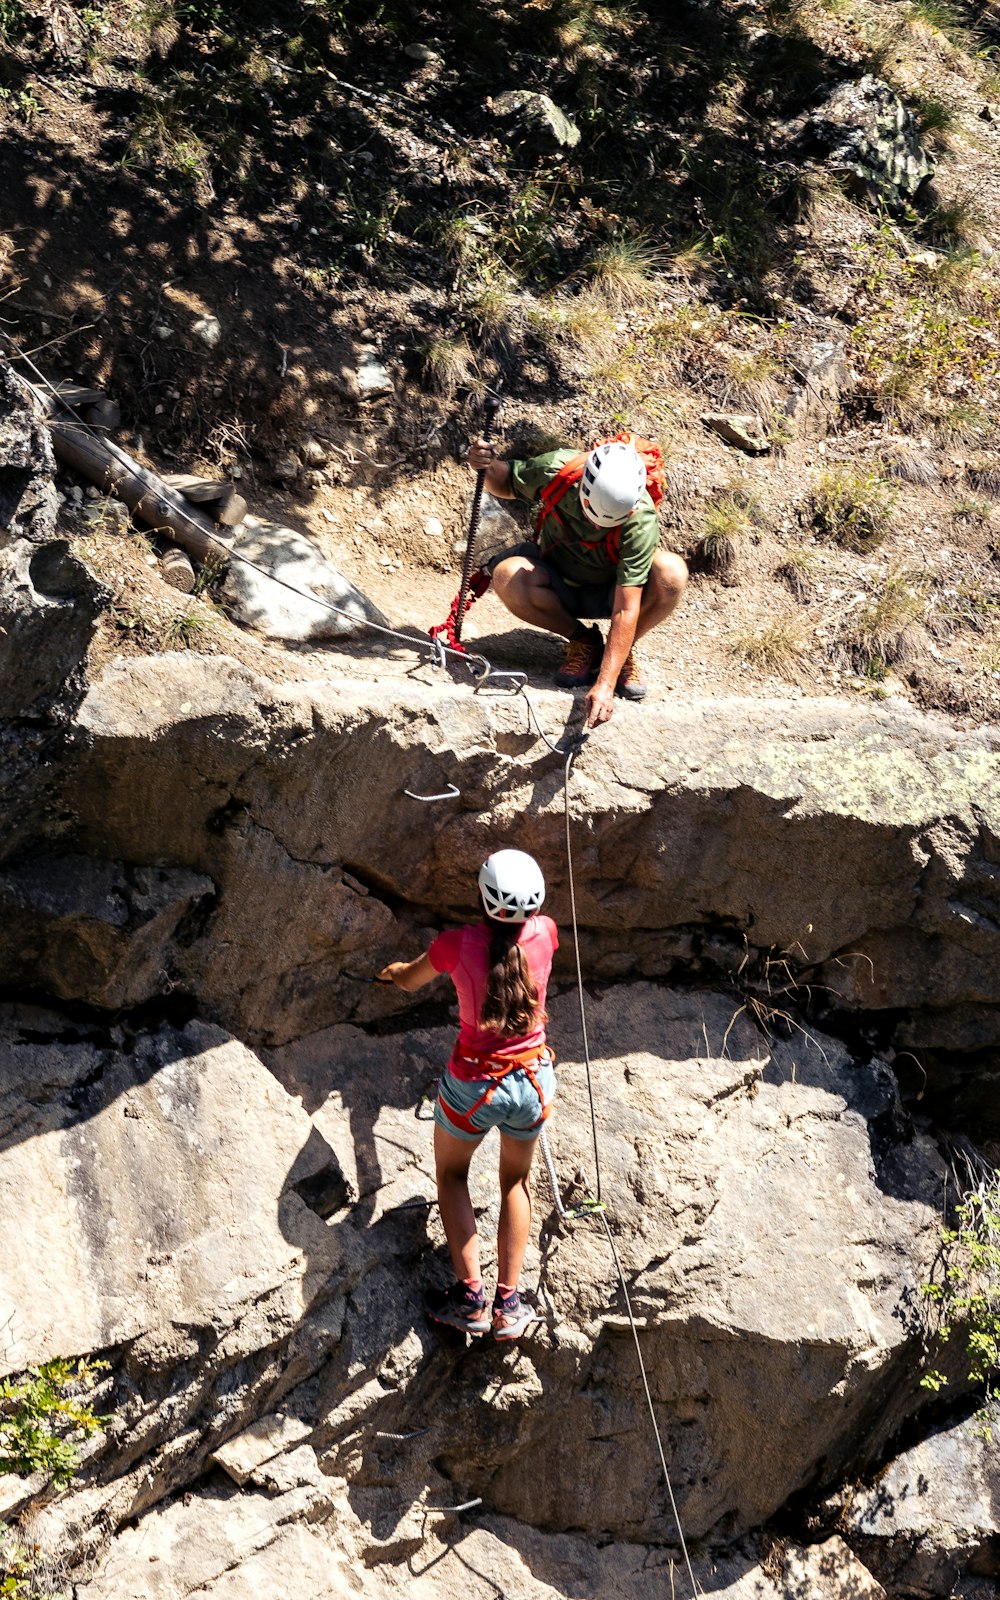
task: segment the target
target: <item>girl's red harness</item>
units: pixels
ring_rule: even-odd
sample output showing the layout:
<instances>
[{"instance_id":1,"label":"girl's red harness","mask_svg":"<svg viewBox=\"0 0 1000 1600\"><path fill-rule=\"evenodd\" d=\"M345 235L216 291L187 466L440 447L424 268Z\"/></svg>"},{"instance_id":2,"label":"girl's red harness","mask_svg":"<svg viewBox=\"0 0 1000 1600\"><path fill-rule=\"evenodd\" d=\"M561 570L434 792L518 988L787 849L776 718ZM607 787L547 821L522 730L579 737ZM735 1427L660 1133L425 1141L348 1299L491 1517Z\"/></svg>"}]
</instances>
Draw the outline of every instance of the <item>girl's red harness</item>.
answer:
<instances>
[{"instance_id":1,"label":"girl's red harness","mask_svg":"<svg viewBox=\"0 0 1000 1600\"><path fill-rule=\"evenodd\" d=\"M450 1107L439 1091L439 1103L446 1118L457 1128L466 1133L481 1137L484 1131L474 1126L472 1119L480 1109L489 1105L502 1079L512 1072L523 1068L531 1083L542 1109L540 1116L531 1128L540 1127L549 1115L550 1106L546 1101L534 1069L541 1062L554 1062L555 1058L548 1046L542 1044L519 1053L501 1056L485 1054L460 1054L456 1048L451 1060L467 1067L474 1067L479 1072L488 1072L490 1081L484 1093L467 1112L459 1112Z\"/></svg>"}]
</instances>

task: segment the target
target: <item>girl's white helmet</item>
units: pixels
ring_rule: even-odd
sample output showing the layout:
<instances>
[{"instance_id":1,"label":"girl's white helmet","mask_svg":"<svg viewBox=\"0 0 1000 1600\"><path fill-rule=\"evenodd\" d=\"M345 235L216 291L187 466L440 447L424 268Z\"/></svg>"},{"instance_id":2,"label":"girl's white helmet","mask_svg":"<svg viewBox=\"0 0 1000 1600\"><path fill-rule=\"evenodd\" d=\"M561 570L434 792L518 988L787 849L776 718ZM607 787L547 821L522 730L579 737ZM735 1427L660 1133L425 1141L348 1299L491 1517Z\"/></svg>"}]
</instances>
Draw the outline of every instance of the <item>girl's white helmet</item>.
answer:
<instances>
[{"instance_id":1,"label":"girl's white helmet","mask_svg":"<svg viewBox=\"0 0 1000 1600\"><path fill-rule=\"evenodd\" d=\"M540 868L530 855L514 849L504 849L490 855L480 869L478 883L488 916L498 920L517 923L523 923L540 909L545 893L545 884Z\"/></svg>"},{"instance_id":2,"label":"girl's white helmet","mask_svg":"<svg viewBox=\"0 0 1000 1600\"><path fill-rule=\"evenodd\" d=\"M603 528L616 527L623 523L636 507L646 487L646 467L633 445L622 442L611 442L595 446L585 466L579 490L581 507L589 522Z\"/></svg>"}]
</instances>

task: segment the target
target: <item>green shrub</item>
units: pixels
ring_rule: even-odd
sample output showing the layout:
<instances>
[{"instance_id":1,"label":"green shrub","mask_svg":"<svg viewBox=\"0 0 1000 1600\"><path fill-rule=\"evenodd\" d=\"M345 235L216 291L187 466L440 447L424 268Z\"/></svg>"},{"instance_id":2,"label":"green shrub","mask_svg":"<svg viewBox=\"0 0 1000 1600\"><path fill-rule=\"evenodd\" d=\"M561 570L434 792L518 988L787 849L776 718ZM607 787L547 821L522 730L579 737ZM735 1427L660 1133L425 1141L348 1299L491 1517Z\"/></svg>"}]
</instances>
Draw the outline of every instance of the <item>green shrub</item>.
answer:
<instances>
[{"instance_id":1,"label":"green shrub","mask_svg":"<svg viewBox=\"0 0 1000 1600\"><path fill-rule=\"evenodd\" d=\"M812 519L817 531L849 549L864 553L880 544L890 527L895 495L893 488L877 472L857 470L846 466L836 468L821 477L811 496Z\"/></svg>"},{"instance_id":2,"label":"green shrub","mask_svg":"<svg viewBox=\"0 0 1000 1600\"><path fill-rule=\"evenodd\" d=\"M99 1430L107 1419L95 1414L87 1397L107 1364L83 1358L76 1361L58 1359L0 1381L0 1472L28 1476L38 1471L48 1472L57 1488L69 1484L78 1463L80 1440Z\"/></svg>"},{"instance_id":3,"label":"green shrub","mask_svg":"<svg viewBox=\"0 0 1000 1600\"><path fill-rule=\"evenodd\" d=\"M993 1399L997 1374L1000 1369L1000 1173L992 1171L969 1192L957 1210L956 1227L942 1229L943 1262L941 1278L922 1285L923 1295L938 1313L933 1333L946 1343L959 1323L965 1338L969 1379L985 1387L987 1409ZM923 1387L936 1391L947 1385L947 1376L937 1369L928 1369L920 1380ZM992 1441L992 1427L984 1407L981 1431Z\"/></svg>"}]
</instances>

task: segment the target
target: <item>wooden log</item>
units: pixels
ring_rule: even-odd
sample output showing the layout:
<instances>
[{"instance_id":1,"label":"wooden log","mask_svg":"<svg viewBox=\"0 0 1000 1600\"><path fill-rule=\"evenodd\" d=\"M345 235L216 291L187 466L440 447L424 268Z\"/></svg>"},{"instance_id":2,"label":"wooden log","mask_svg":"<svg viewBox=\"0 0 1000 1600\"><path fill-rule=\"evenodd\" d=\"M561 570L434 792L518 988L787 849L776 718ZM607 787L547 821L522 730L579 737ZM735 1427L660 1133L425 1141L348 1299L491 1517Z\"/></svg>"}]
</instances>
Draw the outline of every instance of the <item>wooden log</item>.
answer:
<instances>
[{"instance_id":1,"label":"wooden log","mask_svg":"<svg viewBox=\"0 0 1000 1600\"><path fill-rule=\"evenodd\" d=\"M198 562L219 557L227 548L215 534L215 525L206 515L187 503L182 495L118 447L95 437L73 422L50 419L49 424L55 453L60 460L103 490L119 496L151 529L168 534L170 538Z\"/></svg>"},{"instance_id":2,"label":"wooden log","mask_svg":"<svg viewBox=\"0 0 1000 1600\"><path fill-rule=\"evenodd\" d=\"M106 397L92 404L83 404L78 407L81 418L87 425L104 430L110 430L118 427L121 420L120 408L116 402Z\"/></svg>"},{"instance_id":3,"label":"wooden log","mask_svg":"<svg viewBox=\"0 0 1000 1600\"><path fill-rule=\"evenodd\" d=\"M208 506L211 514L217 522L225 526L236 526L243 521L248 509L247 502L236 490L233 484L227 480L205 480L192 474L164 474L164 480L170 487L180 491L189 502Z\"/></svg>"},{"instance_id":4,"label":"wooden log","mask_svg":"<svg viewBox=\"0 0 1000 1600\"><path fill-rule=\"evenodd\" d=\"M164 581L172 587L186 595L194 591L196 581L194 568L188 555L176 545L168 544L159 555L159 570Z\"/></svg>"},{"instance_id":5,"label":"wooden log","mask_svg":"<svg viewBox=\"0 0 1000 1600\"><path fill-rule=\"evenodd\" d=\"M59 381L45 391L39 391L42 400L49 414L67 418L66 406L76 408L83 405L103 401L106 397L103 390L91 388L67 381Z\"/></svg>"}]
</instances>

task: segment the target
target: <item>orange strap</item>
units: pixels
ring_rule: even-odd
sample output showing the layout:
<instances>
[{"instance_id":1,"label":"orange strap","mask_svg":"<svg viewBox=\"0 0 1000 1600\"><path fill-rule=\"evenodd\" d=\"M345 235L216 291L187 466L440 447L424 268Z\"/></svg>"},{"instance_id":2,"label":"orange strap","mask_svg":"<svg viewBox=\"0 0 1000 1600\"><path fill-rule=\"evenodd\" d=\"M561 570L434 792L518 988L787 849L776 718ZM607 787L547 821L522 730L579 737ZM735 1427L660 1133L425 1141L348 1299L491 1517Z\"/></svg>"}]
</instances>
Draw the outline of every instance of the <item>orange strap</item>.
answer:
<instances>
[{"instance_id":1,"label":"orange strap","mask_svg":"<svg viewBox=\"0 0 1000 1600\"><path fill-rule=\"evenodd\" d=\"M554 1056L547 1046L532 1048L516 1055L501 1057L493 1055L462 1055L455 1051L452 1059L484 1068L499 1064L500 1070L490 1073L491 1080L485 1091L466 1113L456 1111L446 1103L439 1089L439 1103L445 1116L453 1125L466 1133L481 1136L485 1130L476 1128L471 1120L479 1110L489 1105L502 1079L516 1070L524 1070L538 1098L542 1114L530 1128L540 1127L549 1115L550 1105L546 1103L541 1086L533 1069L541 1061L554 1061Z\"/></svg>"}]
</instances>

